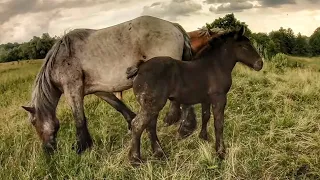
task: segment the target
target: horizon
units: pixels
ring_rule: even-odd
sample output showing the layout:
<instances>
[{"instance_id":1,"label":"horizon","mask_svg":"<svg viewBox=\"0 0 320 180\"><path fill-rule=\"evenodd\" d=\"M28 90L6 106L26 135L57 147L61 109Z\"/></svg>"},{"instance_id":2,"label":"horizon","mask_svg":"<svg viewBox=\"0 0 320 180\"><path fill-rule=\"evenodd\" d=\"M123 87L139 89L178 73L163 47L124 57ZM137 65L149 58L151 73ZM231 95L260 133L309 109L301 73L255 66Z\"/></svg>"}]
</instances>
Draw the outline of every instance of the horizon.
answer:
<instances>
[{"instance_id":1,"label":"horizon","mask_svg":"<svg viewBox=\"0 0 320 180\"><path fill-rule=\"evenodd\" d=\"M149 15L170 21L179 23L187 31L192 31L202 27L207 23L212 23L214 20L227 14L234 13L235 17L239 20L246 23L251 30L256 33L267 33L278 30L282 27L286 29L291 28L296 36L299 32L303 35L310 37L314 30L320 26L320 1L314 0L261 0L257 1L235 0L154 0L150 1L144 0L105 0L93 1L85 0L81 2L74 0L61 0L53 2L42 0L36 0L30 3L28 0L0 0L0 44L11 43L15 42L20 43L29 41L34 36L40 36L44 33L48 33L52 36L61 36L67 31L78 28L87 28L96 29L109 27L135 18L142 15Z\"/></svg>"}]
</instances>

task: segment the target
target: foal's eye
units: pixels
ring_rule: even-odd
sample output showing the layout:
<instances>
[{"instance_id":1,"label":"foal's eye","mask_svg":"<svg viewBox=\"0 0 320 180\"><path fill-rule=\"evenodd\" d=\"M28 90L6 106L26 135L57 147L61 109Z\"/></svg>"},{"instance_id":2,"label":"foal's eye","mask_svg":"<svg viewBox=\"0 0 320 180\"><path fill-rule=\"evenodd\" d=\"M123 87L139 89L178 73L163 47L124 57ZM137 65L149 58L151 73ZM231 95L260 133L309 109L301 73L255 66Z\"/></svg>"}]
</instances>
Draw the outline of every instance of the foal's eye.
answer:
<instances>
[{"instance_id":1,"label":"foal's eye","mask_svg":"<svg viewBox=\"0 0 320 180\"><path fill-rule=\"evenodd\" d=\"M244 50L248 50L248 48L246 46L242 46L242 47Z\"/></svg>"}]
</instances>

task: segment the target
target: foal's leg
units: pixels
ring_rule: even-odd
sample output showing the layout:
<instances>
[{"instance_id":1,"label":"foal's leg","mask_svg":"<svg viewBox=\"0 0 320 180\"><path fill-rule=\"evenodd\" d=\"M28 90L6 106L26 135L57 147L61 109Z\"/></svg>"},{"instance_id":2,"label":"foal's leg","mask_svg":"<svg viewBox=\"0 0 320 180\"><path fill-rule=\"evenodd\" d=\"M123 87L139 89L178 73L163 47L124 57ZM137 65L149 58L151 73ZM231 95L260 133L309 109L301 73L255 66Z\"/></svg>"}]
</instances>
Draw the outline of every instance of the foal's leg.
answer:
<instances>
[{"instance_id":1,"label":"foal's leg","mask_svg":"<svg viewBox=\"0 0 320 180\"><path fill-rule=\"evenodd\" d=\"M108 103L119 112L123 115L126 120L128 124L128 129L131 130L131 122L136 115L134 112L133 112L120 100L112 93L103 92L99 92L94 94L96 95L107 102Z\"/></svg>"},{"instance_id":2,"label":"foal's leg","mask_svg":"<svg viewBox=\"0 0 320 180\"><path fill-rule=\"evenodd\" d=\"M226 98L226 94L215 94L211 96L212 104L214 105L212 105L214 117L215 136L216 140L215 146L216 152L217 152L220 159L224 159L225 155L225 147L223 137L224 116L224 112L226 104L227 99Z\"/></svg>"},{"instance_id":3,"label":"foal's leg","mask_svg":"<svg viewBox=\"0 0 320 180\"><path fill-rule=\"evenodd\" d=\"M180 126L178 130L180 138L185 138L192 134L193 132L196 128L197 123L196 121L196 117L193 106L189 105L182 105L182 113Z\"/></svg>"},{"instance_id":4,"label":"foal's leg","mask_svg":"<svg viewBox=\"0 0 320 180\"><path fill-rule=\"evenodd\" d=\"M140 146L141 136L143 132L149 124L154 116L150 115L151 114L146 111L147 110L141 109L137 116L133 119L131 123L132 129L132 137L131 146L129 154L129 158L130 162L134 165L138 164L142 162L140 150Z\"/></svg>"},{"instance_id":5,"label":"foal's leg","mask_svg":"<svg viewBox=\"0 0 320 180\"><path fill-rule=\"evenodd\" d=\"M202 103L202 124L201 131L199 135L200 138L205 140L209 140L208 139L207 124L210 118L210 103Z\"/></svg>"},{"instance_id":6,"label":"foal's leg","mask_svg":"<svg viewBox=\"0 0 320 180\"><path fill-rule=\"evenodd\" d=\"M71 86L67 86L64 90L64 93L67 101L71 107L75 121L76 129L76 135L77 143L76 152L79 154L88 148L92 146L93 143L87 127L87 121L84 113L83 100L84 95L83 94L83 88L82 84L75 83Z\"/></svg>"},{"instance_id":7,"label":"foal's leg","mask_svg":"<svg viewBox=\"0 0 320 180\"><path fill-rule=\"evenodd\" d=\"M164 121L164 123L168 126L169 126L179 121L181 116L181 113L180 104L174 101L170 101L169 108L169 110L166 115L163 121Z\"/></svg>"},{"instance_id":8,"label":"foal's leg","mask_svg":"<svg viewBox=\"0 0 320 180\"><path fill-rule=\"evenodd\" d=\"M155 114L154 117L152 117L151 121L148 127L147 126L147 130L149 133L149 138L151 142L152 150L155 157L160 158L164 156L165 156L165 154L161 147L159 139L158 139L156 130L158 114Z\"/></svg>"}]
</instances>

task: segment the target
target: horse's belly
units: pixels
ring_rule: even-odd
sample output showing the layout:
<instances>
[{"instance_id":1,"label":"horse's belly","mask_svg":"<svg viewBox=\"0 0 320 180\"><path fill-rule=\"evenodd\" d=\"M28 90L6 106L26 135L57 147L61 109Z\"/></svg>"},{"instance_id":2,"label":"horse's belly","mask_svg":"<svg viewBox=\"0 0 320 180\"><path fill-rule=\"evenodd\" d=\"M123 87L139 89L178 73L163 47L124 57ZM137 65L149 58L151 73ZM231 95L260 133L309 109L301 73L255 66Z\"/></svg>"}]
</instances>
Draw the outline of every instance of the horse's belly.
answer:
<instances>
[{"instance_id":1,"label":"horse's belly","mask_svg":"<svg viewBox=\"0 0 320 180\"><path fill-rule=\"evenodd\" d=\"M184 40L179 30L170 23L161 21L151 22L144 22L146 18L142 18L141 22L137 22L133 21L125 23L105 29L100 30L90 35L79 56L84 73L87 92L104 91L112 92L125 90L132 87L132 80L128 80L126 77L126 71L128 67L134 66L141 60L147 60L157 56L169 56L176 59L181 60L183 51Z\"/></svg>"}]
</instances>

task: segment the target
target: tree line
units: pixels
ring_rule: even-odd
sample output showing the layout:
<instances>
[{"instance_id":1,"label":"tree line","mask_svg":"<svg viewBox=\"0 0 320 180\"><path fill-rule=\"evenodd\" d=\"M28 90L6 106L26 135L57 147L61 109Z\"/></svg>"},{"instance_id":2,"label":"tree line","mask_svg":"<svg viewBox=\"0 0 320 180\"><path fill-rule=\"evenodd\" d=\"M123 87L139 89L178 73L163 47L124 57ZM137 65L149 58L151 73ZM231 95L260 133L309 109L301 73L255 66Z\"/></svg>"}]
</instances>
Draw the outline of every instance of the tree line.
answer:
<instances>
[{"instance_id":1,"label":"tree line","mask_svg":"<svg viewBox=\"0 0 320 180\"><path fill-rule=\"evenodd\" d=\"M25 42L20 44L18 43L13 43L1 44L0 47L0 63L3 62L7 62L20 60L33 59L44 59L47 53L53 45L58 38L59 37L52 37L47 33L43 33L41 37L34 36L29 42Z\"/></svg>"},{"instance_id":2,"label":"tree line","mask_svg":"<svg viewBox=\"0 0 320 180\"><path fill-rule=\"evenodd\" d=\"M313 34L309 37L300 34L299 32L296 36L291 28L285 29L281 27L279 30L273 31L269 33L254 33L249 29L247 24L236 19L233 13L232 14L228 14L221 18L216 19L211 23L206 23L206 28L222 28L228 30L239 29L243 24L246 28L246 34L254 43L259 52L266 58L269 59L276 54L281 53L297 56L320 56L320 27L315 30ZM0 62L7 62L25 59L43 59L46 55L55 42L59 37L51 37L48 33L44 33L41 37L34 36L29 42L21 43L9 43L0 45Z\"/></svg>"},{"instance_id":3,"label":"tree line","mask_svg":"<svg viewBox=\"0 0 320 180\"><path fill-rule=\"evenodd\" d=\"M313 34L309 37L302 35L299 33L295 35L291 28L286 29L282 27L278 30L268 33L254 33L249 29L247 24L236 19L233 13L225 16L221 18L216 19L211 23L205 25L209 28L220 28L227 29L231 30L240 28L241 25L245 26L247 30L246 35L253 41L257 48L260 53L269 59L276 54L280 53L297 56L320 56L320 27L315 30Z\"/></svg>"}]
</instances>

